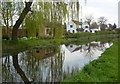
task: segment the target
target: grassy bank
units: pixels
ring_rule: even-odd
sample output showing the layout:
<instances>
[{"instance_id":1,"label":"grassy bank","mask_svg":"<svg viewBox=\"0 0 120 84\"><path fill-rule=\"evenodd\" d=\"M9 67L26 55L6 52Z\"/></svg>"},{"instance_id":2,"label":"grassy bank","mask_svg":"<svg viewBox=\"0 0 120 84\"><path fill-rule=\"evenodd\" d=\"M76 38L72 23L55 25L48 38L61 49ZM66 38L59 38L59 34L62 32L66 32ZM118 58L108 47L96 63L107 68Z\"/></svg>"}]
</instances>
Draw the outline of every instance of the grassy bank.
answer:
<instances>
[{"instance_id":1,"label":"grassy bank","mask_svg":"<svg viewBox=\"0 0 120 84\"><path fill-rule=\"evenodd\" d=\"M40 46L41 48L52 47L56 47L58 45L54 40L50 40L38 39L31 39L27 40L20 40L16 41L8 40L3 40L2 43L2 55L5 56L9 55L10 54L16 54L20 52L24 51L31 48L32 47L36 46Z\"/></svg>"},{"instance_id":2,"label":"grassy bank","mask_svg":"<svg viewBox=\"0 0 120 84\"><path fill-rule=\"evenodd\" d=\"M69 77L66 81L65 79L64 82L117 82L118 80L118 41L117 39L114 43L114 45L110 48L105 51L102 55L102 56L99 57L99 59L93 61L89 64L85 66L82 70L74 75L70 78Z\"/></svg>"},{"instance_id":3,"label":"grassy bank","mask_svg":"<svg viewBox=\"0 0 120 84\"><path fill-rule=\"evenodd\" d=\"M41 46L42 48L47 47L51 47L62 44L67 44L65 45L70 44L72 44L70 43L80 45L81 44L88 43L92 41L96 41L109 40L114 39L112 38L106 38L108 39L104 38L99 38L87 39L89 38L82 39L78 39L71 38L67 39L59 39L59 42L58 42L54 39L30 39L24 40L26 39L20 39L17 41L7 40L3 40L2 43L2 47L4 52L4 49L8 49L6 50L10 49L8 50L12 49L16 49L20 48L21 49L22 48L36 46Z\"/></svg>"},{"instance_id":4,"label":"grassy bank","mask_svg":"<svg viewBox=\"0 0 120 84\"><path fill-rule=\"evenodd\" d=\"M41 48L56 47L57 45L64 44L68 44L73 43L71 44L75 43L73 44L79 44L77 45L87 43L93 41L97 41L101 39L107 38L106 36L96 35L98 36L93 36L86 33L79 33L79 35L83 36L78 39L79 38L69 38L59 39L59 42L57 39L57 41L54 39L43 39L33 38L31 39L27 38L29 39L25 38L21 38L17 40L19 41L4 40L2 42L2 53L4 53L3 56L4 54L7 55L8 53L12 53L17 52L15 53L21 52L28 49L28 48L36 46L40 46ZM113 36L107 35L110 36L110 40L111 38ZM103 33L102 31L101 34ZM90 37L85 37L88 36ZM90 34L92 34L91 32ZM116 37L115 35L114 37Z\"/></svg>"},{"instance_id":5,"label":"grassy bank","mask_svg":"<svg viewBox=\"0 0 120 84\"><path fill-rule=\"evenodd\" d=\"M118 34L118 32L112 31L98 31L95 33L86 32L78 33L70 33L66 34L64 38L78 38L92 36L96 36L100 35L113 34Z\"/></svg>"}]
</instances>

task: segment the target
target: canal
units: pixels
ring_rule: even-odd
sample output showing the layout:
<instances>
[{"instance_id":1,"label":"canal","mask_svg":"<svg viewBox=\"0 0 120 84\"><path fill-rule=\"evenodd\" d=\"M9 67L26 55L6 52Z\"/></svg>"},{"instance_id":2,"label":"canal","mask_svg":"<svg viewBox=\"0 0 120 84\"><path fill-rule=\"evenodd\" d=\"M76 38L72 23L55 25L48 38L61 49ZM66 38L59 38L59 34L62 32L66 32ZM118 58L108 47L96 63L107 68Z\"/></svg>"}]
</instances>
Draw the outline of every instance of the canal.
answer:
<instances>
[{"instance_id":1,"label":"canal","mask_svg":"<svg viewBox=\"0 0 120 84\"><path fill-rule=\"evenodd\" d=\"M80 45L72 44L72 43L68 45L63 44L59 46L51 48L46 48L42 49L38 47L35 47L31 49L26 50L22 52L17 53L19 54L9 55L7 56L2 58L2 81L5 82L60 82L70 77L74 74L80 71L84 66L88 64L92 61L98 59L105 50L111 46L112 46L114 41L112 40L108 41L94 41Z\"/></svg>"}]
</instances>

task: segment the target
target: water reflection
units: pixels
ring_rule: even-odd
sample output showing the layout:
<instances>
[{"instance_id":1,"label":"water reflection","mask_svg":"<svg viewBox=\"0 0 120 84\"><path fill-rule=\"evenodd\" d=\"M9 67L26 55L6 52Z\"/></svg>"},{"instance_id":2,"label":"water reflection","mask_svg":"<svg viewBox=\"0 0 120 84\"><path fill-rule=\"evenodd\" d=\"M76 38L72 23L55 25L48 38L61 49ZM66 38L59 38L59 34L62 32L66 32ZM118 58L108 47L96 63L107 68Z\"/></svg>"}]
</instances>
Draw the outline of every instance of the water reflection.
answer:
<instances>
[{"instance_id":1,"label":"water reflection","mask_svg":"<svg viewBox=\"0 0 120 84\"><path fill-rule=\"evenodd\" d=\"M19 55L10 56L2 58L3 66L3 82L58 82L63 80L68 77L69 77L74 74L80 70L87 64L91 61L92 61L98 58L105 50L105 49L110 47L113 43L113 41L105 42L95 42L95 41L90 43L82 45L76 45L72 44L68 45L62 45L56 48L52 48L42 49L37 48L29 50L27 50L18 54Z\"/></svg>"},{"instance_id":2,"label":"water reflection","mask_svg":"<svg viewBox=\"0 0 120 84\"><path fill-rule=\"evenodd\" d=\"M13 60L12 58L13 62L13 65L15 69L20 76L23 81L27 84L27 83L31 83L30 82L26 76L25 74L20 67L18 63L18 55L13 56Z\"/></svg>"}]
</instances>

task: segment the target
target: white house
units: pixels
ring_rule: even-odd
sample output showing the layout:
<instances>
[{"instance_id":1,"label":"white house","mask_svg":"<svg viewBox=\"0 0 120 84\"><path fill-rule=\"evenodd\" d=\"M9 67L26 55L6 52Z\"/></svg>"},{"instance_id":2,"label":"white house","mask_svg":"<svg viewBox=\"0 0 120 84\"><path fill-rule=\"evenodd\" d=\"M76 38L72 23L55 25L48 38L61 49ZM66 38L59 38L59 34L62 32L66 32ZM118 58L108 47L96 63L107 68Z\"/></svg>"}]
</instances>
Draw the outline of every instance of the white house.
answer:
<instances>
[{"instance_id":1,"label":"white house","mask_svg":"<svg viewBox=\"0 0 120 84\"><path fill-rule=\"evenodd\" d=\"M84 32L88 32L95 33L97 31L101 31L100 27L98 28L96 28L90 29L88 24L85 22L84 23L77 21L73 20L69 22L68 22L66 26L66 31L72 33L77 33Z\"/></svg>"},{"instance_id":2,"label":"white house","mask_svg":"<svg viewBox=\"0 0 120 84\"><path fill-rule=\"evenodd\" d=\"M79 33L76 31L78 30L76 29L80 27L80 23L76 21L72 20L73 21L68 22L66 26L67 33L68 32L73 33Z\"/></svg>"},{"instance_id":3,"label":"white house","mask_svg":"<svg viewBox=\"0 0 120 84\"><path fill-rule=\"evenodd\" d=\"M78 21L73 20L69 22L68 22L66 26L67 33L68 32L73 33L86 32L90 32L89 29L89 25L87 23L83 23ZM81 30L81 28L82 28L82 29Z\"/></svg>"},{"instance_id":4,"label":"white house","mask_svg":"<svg viewBox=\"0 0 120 84\"><path fill-rule=\"evenodd\" d=\"M97 28L90 29L90 32L95 33L97 31L101 31L100 26Z\"/></svg>"}]
</instances>

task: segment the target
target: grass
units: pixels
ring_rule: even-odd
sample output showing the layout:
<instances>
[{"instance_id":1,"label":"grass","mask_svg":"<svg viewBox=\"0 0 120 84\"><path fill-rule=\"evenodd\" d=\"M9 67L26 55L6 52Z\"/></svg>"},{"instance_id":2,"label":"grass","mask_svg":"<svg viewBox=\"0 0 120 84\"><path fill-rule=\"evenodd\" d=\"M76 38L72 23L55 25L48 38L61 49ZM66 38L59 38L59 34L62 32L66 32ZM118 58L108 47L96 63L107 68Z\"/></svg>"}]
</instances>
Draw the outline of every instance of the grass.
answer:
<instances>
[{"instance_id":1,"label":"grass","mask_svg":"<svg viewBox=\"0 0 120 84\"><path fill-rule=\"evenodd\" d=\"M99 57L99 59L93 61L89 64L84 67L81 71L72 76L72 77L65 80L63 81L66 82L117 82L118 80L118 41L117 39L114 43L114 45L110 48L105 51L102 55L102 56Z\"/></svg>"},{"instance_id":2,"label":"grass","mask_svg":"<svg viewBox=\"0 0 120 84\"><path fill-rule=\"evenodd\" d=\"M102 35L111 34L118 34L118 32L112 31L98 31L95 33L86 32L78 33L68 33L68 35L65 35L65 38L78 38L92 36Z\"/></svg>"},{"instance_id":3,"label":"grass","mask_svg":"<svg viewBox=\"0 0 120 84\"><path fill-rule=\"evenodd\" d=\"M3 40L2 42L4 47L3 48L6 46L12 46L10 47L19 46L33 46L42 45L46 45L52 43L56 44L55 43L55 41L54 40L50 40L38 39L31 39L27 40L20 40L16 41L8 40Z\"/></svg>"},{"instance_id":4,"label":"grass","mask_svg":"<svg viewBox=\"0 0 120 84\"><path fill-rule=\"evenodd\" d=\"M56 47L58 45L54 40L50 40L38 39L31 39L27 40L20 40L16 41L8 40L3 40L2 43L2 52L3 54L1 55L6 56L10 54L16 54L20 52L24 51L28 49L30 49L30 47L36 46L40 46L40 48L52 47Z\"/></svg>"},{"instance_id":5,"label":"grass","mask_svg":"<svg viewBox=\"0 0 120 84\"><path fill-rule=\"evenodd\" d=\"M81 39L73 38L69 38L59 39L59 42L54 39L34 39L36 38L29 39L25 38L22 38L18 39L18 41L4 40L2 42L2 49L3 53L12 53L14 51L17 53L25 50L29 48L30 47L36 46L40 46L41 48L52 47L59 46L57 45L64 44L68 44L73 43L77 44L81 43L79 44L90 42L97 39L97 38L90 39L86 39L86 38L82 40ZM77 35L79 37L83 37L90 36L88 37L92 36L96 36L92 33L80 33L78 34L78 33L74 35ZM103 31L104 33L108 31ZM99 37L98 39L100 39Z\"/></svg>"}]
</instances>

